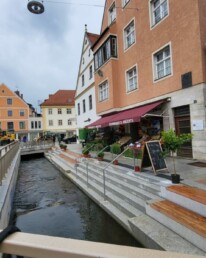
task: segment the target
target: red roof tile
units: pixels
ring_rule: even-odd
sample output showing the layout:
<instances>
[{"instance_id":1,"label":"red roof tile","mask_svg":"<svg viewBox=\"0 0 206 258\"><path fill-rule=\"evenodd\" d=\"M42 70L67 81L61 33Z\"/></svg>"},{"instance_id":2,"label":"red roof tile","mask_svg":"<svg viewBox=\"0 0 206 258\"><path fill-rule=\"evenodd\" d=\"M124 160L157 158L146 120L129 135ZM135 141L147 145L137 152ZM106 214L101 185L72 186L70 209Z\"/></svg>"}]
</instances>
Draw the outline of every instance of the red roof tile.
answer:
<instances>
[{"instance_id":1,"label":"red roof tile","mask_svg":"<svg viewBox=\"0 0 206 258\"><path fill-rule=\"evenodd\" d=\"M92 46L94 44L99 37L99 35L87 32L87 36Z\"/></svg>"},{"instance_id":2,"label":"red roof tile","mask_svg":"<svg viewBox=\"0 0 206 258\"><path fill-rule=\"evenodd\" d=\"M74 101L75 95L75 90L59 90L54 94L50 94L48 99L44 101L41 105L42 106L74 106L75 104L75 99Z\"/></svg>"}]
</instances>

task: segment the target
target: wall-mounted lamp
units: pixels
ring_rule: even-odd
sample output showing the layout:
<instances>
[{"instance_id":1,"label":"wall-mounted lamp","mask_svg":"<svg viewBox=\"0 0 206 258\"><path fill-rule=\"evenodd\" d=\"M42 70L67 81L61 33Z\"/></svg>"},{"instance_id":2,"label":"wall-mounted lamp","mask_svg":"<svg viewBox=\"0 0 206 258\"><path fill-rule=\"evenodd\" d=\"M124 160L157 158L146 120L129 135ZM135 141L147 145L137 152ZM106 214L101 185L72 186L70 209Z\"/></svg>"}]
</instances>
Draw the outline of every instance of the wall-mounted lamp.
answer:
<instances>
[{"instance_id":1,"label":"wall-mounted lamp","mask_svg":"<svg viewBox=\"0 0 206 258\"><path fill-rule=\"evenodd\" d=\"M90 122L91 120L89 117L88 119L83 122Z\"/></svg>"}]
</instances>

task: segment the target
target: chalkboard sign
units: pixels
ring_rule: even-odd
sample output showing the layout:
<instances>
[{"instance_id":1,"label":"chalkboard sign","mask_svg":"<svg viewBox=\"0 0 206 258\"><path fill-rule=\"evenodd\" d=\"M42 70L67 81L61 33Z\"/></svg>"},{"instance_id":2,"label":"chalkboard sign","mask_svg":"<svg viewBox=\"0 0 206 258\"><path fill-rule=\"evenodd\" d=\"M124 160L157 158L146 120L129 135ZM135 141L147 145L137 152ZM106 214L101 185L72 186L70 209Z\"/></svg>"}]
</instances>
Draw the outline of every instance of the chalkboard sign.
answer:
<instances>
[{"instance_id":1,"label":"chalkboard sign","mask_svg":"<svg viewBox=\"0 0 206 258\"><path fill-rule=\"evenodd\" d=\"M146 167L152 165L154 172L156 175L156 171L164 170L168 168L167 167L165 160L161 155L162 149L159 141L149 141L145 143L146 147L144 147L143 157L142 159L142 163L141 167Z\"/></svg>"}]
</instances>

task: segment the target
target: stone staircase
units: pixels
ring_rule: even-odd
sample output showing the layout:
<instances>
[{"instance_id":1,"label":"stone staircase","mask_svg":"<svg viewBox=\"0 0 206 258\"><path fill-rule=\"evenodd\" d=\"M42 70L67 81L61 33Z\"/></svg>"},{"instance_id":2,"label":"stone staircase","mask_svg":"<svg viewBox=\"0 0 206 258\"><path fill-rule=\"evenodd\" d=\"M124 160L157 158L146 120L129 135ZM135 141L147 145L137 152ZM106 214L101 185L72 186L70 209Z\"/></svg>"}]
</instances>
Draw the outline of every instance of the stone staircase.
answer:
<instances>
[{"instance_id":1,"label":"stone staircase","mask_svg":"<svg viewBox=\"0 0 206 258\"><path fill-rule=\"evenodd\" d=\"M80 154L74 153L71 151L63 151L54 148L46 154L46 158L52 162L59 170L73 182L121 225L139 241L145 246L149 248L154 249L180 252L184 253L193 254L205 255L205 252L201 250L165 225L164 225L149 213L147 214L149 204L161 199L161 185L167 181L153 175L145 173L136 173L131 169L120 166L112 165L108 166L108 162L100 161L93 158L88 159L82 158ZM169 180L165 184L169 185Z\"/></svg>"}]
</instances>

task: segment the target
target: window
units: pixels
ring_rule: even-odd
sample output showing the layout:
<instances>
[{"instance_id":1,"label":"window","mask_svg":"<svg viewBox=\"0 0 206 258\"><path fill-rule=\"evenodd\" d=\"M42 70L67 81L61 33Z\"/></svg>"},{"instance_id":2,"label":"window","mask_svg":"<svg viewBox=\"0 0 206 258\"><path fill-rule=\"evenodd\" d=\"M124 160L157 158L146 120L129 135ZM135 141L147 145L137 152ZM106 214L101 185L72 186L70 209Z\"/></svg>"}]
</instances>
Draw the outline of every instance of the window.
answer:
<instances>
[{"instance_id":1,"label":"window","mask_svg":"<svg viewBox=\"0 0 206 258\"><path fill-rule=\"evenodd\" d=\"M71 114L72 112L70 108L67 108L66 112L68 113L66 114Z\"/></svg>"},{"instance_id":2,"label":"window","mask_svg":"<svg viewBox=\"0 0 206 258\"><path fill-rule=\"evenodd\" d=\"M128 48L135 43L135 31L134 20L125 28L124 32L125 48L126 49Z\"/></svg>"},{"instance_id":3,"label":"window","mask_svg":"<svg viewBox=\"0 0 206 258\"><path fill-rule=\"evenodd\" d=\"M89 110L92 110L92 95L89 95Z\"/></svg>"},{"instance_id":4,"label":"window","mask_svg":"<svg viewBox=\"0 0 206 258\"><path fill-rule=\"evenodd\" d=\"M38 128L41 129L41 121L38 121Z\"/></svg>"},{"instance_id":5,"label":"window","mask_svg":"<svg viewBox=\"0 0 206 258\"><path fill-rule=\"evenodd\" d=\"M108 81L106 81L100 85L99 86L99 101L103 101L107 99L108 99Z\"/></svg>"},{"instance_id":6,"label":"window","mask_svg":"<svg viewBox=\"0 0 206 258\"><path fill-rule=\"evenodd\" d=\"M50 107L48 110L48 114L51 115L52 115L52 109Z\"/></svg>"},{"instance_id":7,"label":"window","mask_svg":"<svg viewBox=\"0 0 206 258\"><path fill-rule=\"evenodd\" d=\"M152 26L156 25L158 23L165 17L168 15L168 0L154 0L152 1L151 2L151 6Z\"/></svg>"},{"instance_id":8,"label":"window","mask_svg":"<svg viewBox=\"0 0 206 258\"><path fill-rule=\"evenodd\" d=\"M12 110L8 110L8 116L12 116L13 113Z\"/></svg>"},{"instance_id":9,"label":"window","mask_svg":"<svg viewBox=\"0 0 206 258\"><path fill-rule=\"evenodd\" d=\"M23 122L19 122L19 128L21 129L25 129L26 127L26 125L24 121Z\"/></svg>"},{"instance_id":10,"label":"window","mask_svg":"<svg viewBox=\"0 0 206 258\"><path fill-rule=\"evenodd\" d=\"M20 116L24 116L25 114L24 110L20 110Z\"/></svg>"},{"instance_id":11,"label":"window","mask_svg":"<svg viewBox=\"0 0 206 258\"><path fill-rule=\"evenodd\" d=\"M72 121L70 120L68 120L68 125L72 125Z\"/></svg>"},{"instance_id":12,"label":"window","mask_svg":"<svg viewBox=\"0 0 206 258\"><path fill-rule=\"evenodd\" d=\"M84 86L85 82L84 75L82 75L82 86Z\"/></svg>"},{"instance_id":13,"label":"window","mask_svg":"<svg viewBox=\"0 0 206 258\"><path fill-rule=\"evenodd\" d=\"M31 121L31 128L34 129L34 123L35 122Z\"/></svg>"},{"instance_id":14,"label":"window","mask_svg":"<svg viewBox=\"0 0 206 258\"><path fill-rule=\"evenodd\" d=\"M62 114L62 109L60 108L58 108L58 114Z\"/></svg>"},{"instance_id":15,"label":"window","mask_svg":"<svg viewBox=\"0 0 206 258\"><path fill-rule=\"evenodd\" d=\"M12 99L10 97L8 100L7 98L7 103L8 105L12 105Z\"/></svg>"},{"instance_id":16,"label":"window","mask_svg":"<svg viewBox=\"0 0 206 258\"><path fill-rule=\"evenodd\" d=\"M63 125L63 121L62 120L58 120L58 125L61 126Z\"/></svg>"},{"instance_id":17,"label":"window","mask_svg":"<svg viewBox=\"0 0 206 258\"><path fill-rule=\"evenodd\" d=\"M35 121L35 129L37 129L37 121Z\"/></svg>"},{"instance_id":18,"label":"window","mask_svg":"<svg viewBox=\"0 0 206 258\"><path fill-rule=\"evenodd\" d=\"M97 51L95 54L94 58L95 62L95 70L96 70L100 67L108 60L112 57L117 57L117 41L115 36L110 36Z\"/></svg>"},{"instance_id":19,"label":"window","mask_svg":"<svg viewBox=\"0 0 206 258\"><path fill-rule=\"evenodd\" d=\"M86 103L84 98L83 103L83 113L87 112L86 111Z\"/></svg>"},{"instance_id":20,"label":"window","mask_svg":"<svg viewBox=\"0 0 206 258\"><path fill-rule=\"evenodd\" d=\"M78 103L78 115L80 115L80 103Z\"/></svg>"},{"instance_id":21,"label":"window","mask_svg":"<svg viewBox=\"0 0 206 258\"><path fill-rule=\"evenodd\" d=\"M85 62L85 60L83 56L82 63L83 65Z\"/></svg>"},{"instance_id":22,"label":"window","mask_svg":"<svg viewBox=\"0 0 206 258\"><path fill-rule=\"evenodd\" d=\"M168 46L166 47L155 54L154 55L154 68L155 80L161 79L162 78L171 74L171 55L170 46Z\"/></svg>"},{"instance_id":23,"label":"window","mask_svg":"<svg viewBox=\"0 0 206 258\"><path fill-rule=\"evenodd\" d=\"M13 122L7 122L7 129L10 130L14 130L14 126Z\"/></svg>"},{"instance_id":24,"label":"window","mask_svg":"<svg viewBox=\"0 0 206 258\"><path fill-rule=\"evenodd\" d=\"M133 68L128 71L127 71L126 75L127 79L127 92L130 92L136 89L137 89L137 68L135 67Z\"/></svg>"},{"instance_id":25,"label":"window","mask_svg":"<svg viewBox=\"0 0 206 258\"><path fill-rule=\"evenodd\" d=\"M122 0L122 5L123 7L131 0Z\"/></svg>"},{"instance_id":26,"label":"window","mask_svg":"<svg viewBox=\"0 0 206 258\"><path fill-rule=\"evenodd\" d=\"M113 3L109 10L109 24L111 24L116 18L116 12L115 3Z\"/></svg>"},{"instance_id":27,"label":"window","mask_svg":"<svg viewBox=\"0 0 206 258\"><path fill-rule=\"evenodd\" d=\"M92 64L89 68L89 78L90 80L93 76L93 71Z\"/></svg>"},{"instance_id":28,"label":"window","mask_svg":"<svg viewBox=\"0 0 206 258\"><path fill-rule=\"evenodd\" d=\"M53 126L53 120L49 120L49 126Z\"/></svg>"},{"instance_id":29,"label":"window","mask_svg":"<svg viewBox=\"0 0 206 258\"><path fill-rule=\"evenodd\" d=\"M91 54L91 49L89 49L88 54L89 58Z\"/></svg>"}]
</instances>

